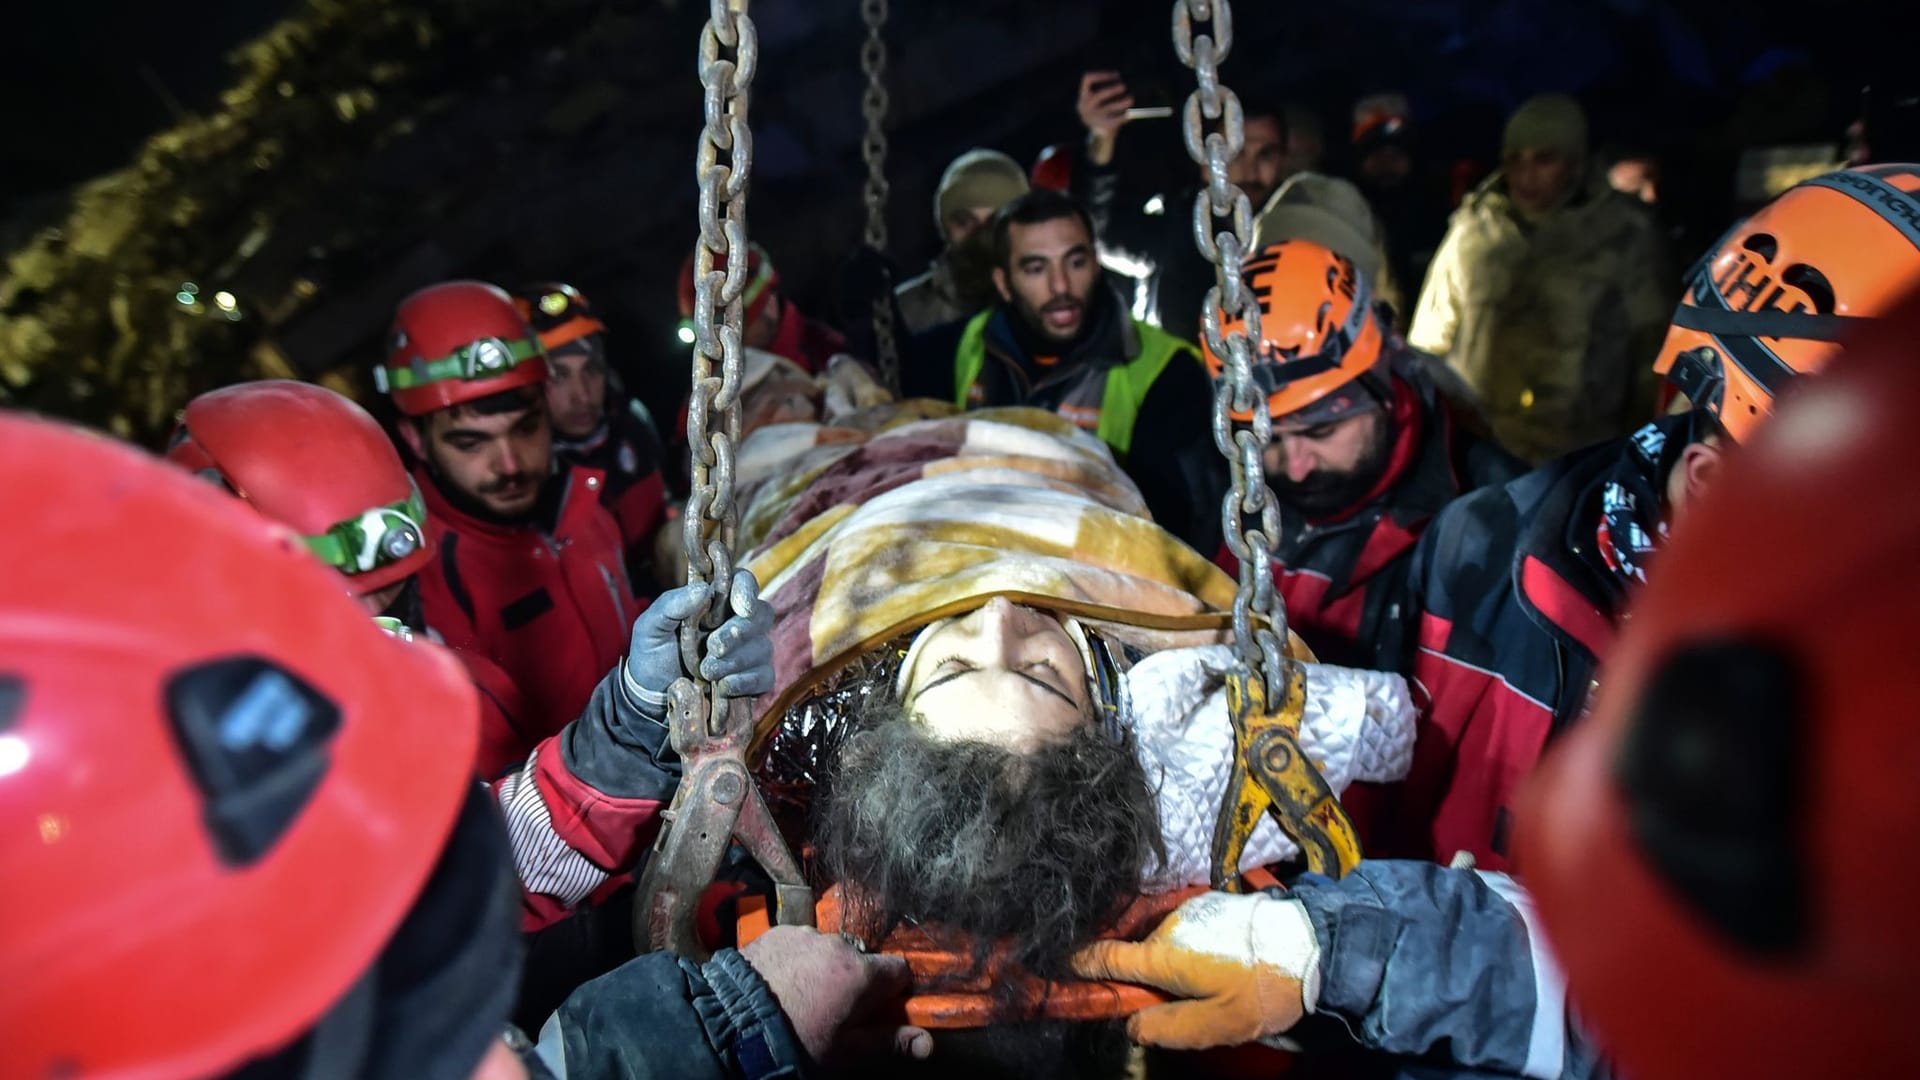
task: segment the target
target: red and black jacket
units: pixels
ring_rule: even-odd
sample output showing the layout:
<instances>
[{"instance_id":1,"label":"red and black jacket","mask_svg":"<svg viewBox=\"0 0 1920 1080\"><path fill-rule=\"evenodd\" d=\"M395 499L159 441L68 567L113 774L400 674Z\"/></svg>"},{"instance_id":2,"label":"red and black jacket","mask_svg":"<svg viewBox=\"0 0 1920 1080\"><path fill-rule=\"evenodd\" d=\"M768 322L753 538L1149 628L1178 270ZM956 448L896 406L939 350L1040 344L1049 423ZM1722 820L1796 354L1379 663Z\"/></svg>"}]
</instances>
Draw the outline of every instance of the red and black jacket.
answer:
<instances>
[{"instance_id":1,"label":"red and black jacket","mask_svg":"<svg viewBox=\"0 0 1920 1080\"><path fill-rule=\"evenodd\" d=\"M1502 487L1485 489L1454 502L1435 519L1415 550L1410 571L1418 640L1410 672L1430 702L1420 721L1412 769L1395 802L1395 831L1385 845L1393 853L1445 862L1465 850L1482 870L1509 869L1513 799L1550 740L1585 714L1599 661L1611 646L1621 593L1598 566L1595 551L1602 483L1631 451L1628 439L1616 439L1564 456ZM1663 426L1685 424L1685 416L1662 421Z\"/></svg>"},{"instance_id":2,"label":"red and black jacket","mask_svg":"<svg viewBox=\"0 0 1920 1080\"><path fill-rule=\"evenodd\" d=\"M581 712L599 681L625 654L632 623L646 604L635 600L628 582L619 527L597 498L606 478L595 470L567 468L551 482L561 485L551 530L481 520L456 508L423 469L416 476L426 504L435 557L419 574L425 621L454 648L475 652L497 663L519 688L526 706L523 729L530 745L556 732Z\"/></svg>"},{"instance_id":3,"label":"red and black jacket","mask_svg":"<svg viewBox=\"0 0 1920 1080\"><path fill-rule=\"evenodd\" d=\"M626 555L629 578L639 592L649 592L650 568L654 535L666 519L667 493L660 467L663 451L658 432L638 401L615 402L597 433L578 442L555 438L555 450L567 464L601 472L606 477L599 498L618 523Z\"/></svg>"},{"instance_id":4,"label":"red and black jacket","mask_svg":"<svg viewBox=\"0 0 1920 1080\"><path fill-rule=\"evenodd\" d=\"M1464 493L1509 482L1523 473L1526 466L1491 442L1463 430L1431 382L1409 365L1395 364L1393 417L1397 439L1388 468L1372 494L1352 511L1331 520L1310 521L1282 507L1280 545L1275 554L1275 579L1285 601L1290 628L1298 632L1321 660L1343 666L1404 672L1413 648L1409 574L1414 546L1437 512ZM1215 560L1230 573L1237 573L1238 562L1223 544Z\"/></svg>"}]
</instances>

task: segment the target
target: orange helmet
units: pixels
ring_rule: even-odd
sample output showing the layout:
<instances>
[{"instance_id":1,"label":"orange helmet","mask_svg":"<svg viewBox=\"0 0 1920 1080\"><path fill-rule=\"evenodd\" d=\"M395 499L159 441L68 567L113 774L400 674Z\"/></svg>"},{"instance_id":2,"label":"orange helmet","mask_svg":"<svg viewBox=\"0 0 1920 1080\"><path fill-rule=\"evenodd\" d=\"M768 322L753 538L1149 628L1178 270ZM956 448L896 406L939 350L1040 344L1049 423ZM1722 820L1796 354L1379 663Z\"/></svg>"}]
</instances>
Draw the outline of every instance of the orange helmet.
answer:
<instances>
[{"instance_id":1,"label":"orange helmet","mask_svg":"<svg viewBox=\"0 0 1920 1080\"><path fill-rule=\"evenodd\" d=\"M1267 246L1244 265L1244 277L1261 306L1261 340L1253 342L1252 366L1255 382L1266 394L1271 418L1295 417L1305 423L1323 423L1385 404L1385 386L1369 386L1363 379L1382 364L1384 335L1372 302L1370 282L1352 260L1312 241L1293 239ZM1227 363L1203 342L1202 346L1209 370L1216 379L1224 377ZM1242 320L1230 313L1223 321L1223 334L1244 329ZM1251 420L1246 412L1235 412L1235 420Z\"/></svg>"},{"instance_id":2,"label":"orange helmet","mask_svg":"<svg viewBox=\"0 0 1920 1080\"><path fill-rule=\"evenodd\" d=\"M1737 457L1679 528L1608 658L1593 716L1568 734L1532 781L1519 859L1568 982L1570 1000L1623 1074L1653 1080L1688 1077L1904 1076L1920 1072L1911 1019L1920 1011L1920 879L1905 863L1920 846L1920 803L1912 793L1920 758L1920 682L1912 677L1910 633L1920 594L1920 501L1909 497L1920 441L1911 413L1920 385L1911 343L1920 335L1920 294L1915 294L1879 328L1852 340L1833 371L1809 382ZM1765 1032L1809 1032L1809 1038L1764 1038Z\"/></svg>"},{"instance_id":3,"label":"orange helmet","mask_svg":"<svg viewBox=\"0 0 1920 1080\"><path fill-rule=\"evenodd\" d=\"M295 529L317 557L343 575L352 594L370 593L414 575L431 559L422 497L389 439L372 417L352 401L323 387L294 381L272 380L237 385L203 394L187 404L167 452L168 460L220 483L262 513Z\"/></svg>"},{"instance_id":4,"label":"orange helmet","mask_svg":"<svg viewBox=\"0 0 1920 1080\"><path fill-rule=\"evenodd\" d=\"M389 638L283 528L193 476L125 445L52 422L0 416L0 461L5 461L9 528L0 532L0 560L13 571L0 594L0 861L8 870L0 913L0 1076L187 1076L220 1074L325 1028L404 925L469 805L477 730L477 692L448 652Z\"/></svg>"},{"instance_id":5,"label":"orange helmet","mask_svg":"<svg viewBox=\"0 0 1920 1080\"><path fill-rule=\"evenodd\" d=\"M1838 171L1796 185L1728 232L1693 274L1654 367L1697 407L1707 410L1736 441L1745 439L1793 378L1820 369L1838 352L1837 340L1854 319L1882 314L1920 279L1920 165L1890 164Z\"/></svg>"},{"instance_id":6,"label":"orange helmet","mask_svg":"<svg viewBox=\"0 0 1920 1080\"><path fill-rule=\"evenodd\" d=\"M544 349L551 353L565 345L593 335L603 334L607 328L594 313L586 298L572 286L556 282L546 282L525 287L514 296L514 304L523 317L536 332Z\"/></svg>"},{"instance_id":7,"label":"orange helmet","mask_svg":"<svg viewBox=\"0 0 1920 1080\"><path fill-rule=\"evenodd\" d=\"M390 394L400 413L420 416L519 387L543 382L549 377L544 348L510 298L501 288L479 281L454 281L431 286L409 296L398 306L390 333L387 363L374 369L374 381L381 392Z\"/></svg>"}]
</instances>

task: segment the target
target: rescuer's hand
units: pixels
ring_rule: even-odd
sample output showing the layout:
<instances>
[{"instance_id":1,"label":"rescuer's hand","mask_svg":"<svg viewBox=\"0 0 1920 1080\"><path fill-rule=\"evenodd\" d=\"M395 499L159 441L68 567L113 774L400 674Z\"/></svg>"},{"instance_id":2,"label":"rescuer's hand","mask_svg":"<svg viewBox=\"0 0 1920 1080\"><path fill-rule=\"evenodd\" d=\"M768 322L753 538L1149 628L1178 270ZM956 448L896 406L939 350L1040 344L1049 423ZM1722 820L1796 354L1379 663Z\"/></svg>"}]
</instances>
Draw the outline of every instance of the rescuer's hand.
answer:
<instances>
[{"instance_id":1,"label":"rescuer's hand","mask_svg":"<svg viewBox=\"0 0 1920 1080\"><path fill-rule=\"evenodd\" d=\"M750 697L772 690L774 679L772 642L773 611L758 595L758 585L750 571L740 569L735 573L729 599L733 615L707 637L700 675L718 684L723 693L732 697ZM626 689L642 710L657 719L664 716L666 691L684 672L677 636L681 625L705 610L710 590L708 585L685 585L660 595L636 621L625 666Z\"/></svg>"},{"instance_id":2,"label":"rescuer's hand","mask_svg":"<svg viewBox=\"0 0 1920 1080\"><path fill-rule=\"evenodd\" d=\"M804 927L776 926L741 950L742 955L769 986L803 1046L815 1061L832 1063L883 1049L914 1058L926 1058L933 1050L932 1036L924 1029L880 1020L889 1005L908 991L911 977L904 957L861 953L840 936Z\"/></svg>"},{"instance_id":3,"label":"rescuer's hand","mask_svg":"<svg viewBox=\"0 0 1920 1080\"><path fill-rule=\"evenodd\" d=\"M1100 941L1075 956L1073 969L1084 978L1138 983L1187 999L1142 1010L1129 1019L1128 1034L1135 1042L1184 1051L1243 1044L1280 1035L1309 1013L1317 993L1319 948L1310 922L1299 902L1262 895L1208 893L1186 901L1143 942Z\"/></svg>"},{"instance_id":4,"label":"rescuer's hand","mask_svg":"<svg viewBox=\"0 0 1920 1080\"><path fill-rule=\"evenodd\" d=\"M1091 164L1104 166L1111 162L1119 128L1126 122L1126 111L1135 104L1119 74L1111 70L1084 73L1080 84L1077 108L1079 118L1089 133L1088 154Z\"/></svg>"}]
</instances>

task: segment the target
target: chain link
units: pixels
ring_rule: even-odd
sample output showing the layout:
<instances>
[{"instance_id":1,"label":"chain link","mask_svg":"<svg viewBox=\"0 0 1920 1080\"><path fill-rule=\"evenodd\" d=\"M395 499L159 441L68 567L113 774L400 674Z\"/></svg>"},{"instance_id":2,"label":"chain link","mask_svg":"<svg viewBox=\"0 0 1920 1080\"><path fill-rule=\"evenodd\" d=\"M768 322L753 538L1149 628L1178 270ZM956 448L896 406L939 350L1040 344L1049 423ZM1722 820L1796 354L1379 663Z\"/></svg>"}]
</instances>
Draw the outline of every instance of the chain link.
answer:
<instances>
[{"instance_id":1,"label":"chain link","mask_svg":"<svg viewBox=\"0 0 1920 1080\"><path fill-rule=\"evenodd\" d=\"M1182 137L1191 159L1206 169L1206 184L1193 205L1193 233L1197 248L1215 265L1217 277L1202 306L1202 329L1208 348L1228 362L1216 389L1212 422L1214 442L1229 463L1231 487L1221 506L1224 536L1239 565L1238 588L1232 614L1236 648L1243 663L1266 683L1267 701L1281 701L1290 675L1284 649L1287 633L1284 601L1273 585L1273 550L1280 536L1279 507L1265 480L1260 458L1271 437L1271 417L1251 375L1251 342L1260 339L1260 308L1241 270L1253 229L1253 209L1246 194L1229 179L1229 165L1244 147L1244 118L1239 97L1220 81L1219 68L1232 47L1230 0L1174 0L1172 34L1176 53L1195 73L1198 87L1187 97L1182 116ZM1223 309L1235 312L1243 329L1223 335ZM1234 412L1251 415L1251 423L1236 430ZM1247 518L1257 518L1257 528L1245 528Z\"/></svg>"},{"instance_id":2,"label":"chain link","mask_svg":"<svg viewBox=\"0 0 1920 1080\"><path fill-rule=\"evenodd\" d=\"M884 80L888 53L882 34L888 18L888 0L861 0L861 13L867 31L860 53L861 69L867 80L861 104L865 127L861 150L867 169L864 197L866 211L865 244L877 255L884 256L889 242L885 214L890 189L884 173L888 147L884 124L891 104ZM872 300L872 319L876 356L884 386L897 395L900 390L899 359L895 333L891 274L883 274L878 293Z\"/></svg>"},{"instance_id":3,"label":"chain link","mask_svg":"<svg viewBox=\"0 0 1920 1080\"><path fill-rule=\"evenodd\" d=\"M749 90L758 60L757 38L746 0L710 0L710 17L700 39L699 77L703 88L705 121L697 152L699 240L695 252L694 344L687 435L691 460L691 492L684 517L682 538L689 584L708 584L713 592L705 614L682 625L679 642L686 671L698 673L705 638L728 614L733 566L731 554L737 519L733 496L735 443L739 436L743 300L750 258L744 216L752 166L752 143L748 123ZM691 691L712 696L706 724L724 723L729 711L723 695L695 677L673 691L682 698Z\"/></svg>"}]
</instances>

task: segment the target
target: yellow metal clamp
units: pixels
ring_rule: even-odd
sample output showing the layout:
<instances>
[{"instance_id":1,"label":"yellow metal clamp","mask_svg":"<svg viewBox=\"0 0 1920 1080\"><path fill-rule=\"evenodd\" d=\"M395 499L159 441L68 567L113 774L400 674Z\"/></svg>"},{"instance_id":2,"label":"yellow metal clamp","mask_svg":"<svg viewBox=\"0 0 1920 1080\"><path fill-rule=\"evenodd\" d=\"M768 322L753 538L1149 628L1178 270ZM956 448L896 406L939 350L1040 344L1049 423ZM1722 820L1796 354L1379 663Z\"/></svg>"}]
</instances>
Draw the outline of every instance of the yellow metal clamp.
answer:
<instances>
[{"instance_id":1,"label":"yellow metal clamp","mask_svg":"<svg viewBox=\"0 0 1920 1080\"><path fill-rule=\"evenodd\" d=\"M1288 666L1285 696L1277 710L1269 711L1263 680L1242 668L1229 675L1226 687L1237 752L1213 838L1211 878L1213 888L1232 890L1239 877L1239 863L1246 844L1263 813L1271 812L1281 830L1301 847L1309 870L1339 878L1361 861L1361 851L1353 825L1325 779L1303 751L1297 738L1305 705L1305 676L1297 663Z\"/></svg>"}]
</instances>

